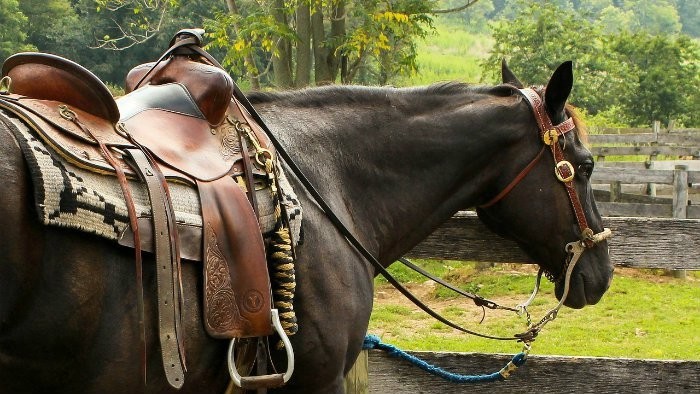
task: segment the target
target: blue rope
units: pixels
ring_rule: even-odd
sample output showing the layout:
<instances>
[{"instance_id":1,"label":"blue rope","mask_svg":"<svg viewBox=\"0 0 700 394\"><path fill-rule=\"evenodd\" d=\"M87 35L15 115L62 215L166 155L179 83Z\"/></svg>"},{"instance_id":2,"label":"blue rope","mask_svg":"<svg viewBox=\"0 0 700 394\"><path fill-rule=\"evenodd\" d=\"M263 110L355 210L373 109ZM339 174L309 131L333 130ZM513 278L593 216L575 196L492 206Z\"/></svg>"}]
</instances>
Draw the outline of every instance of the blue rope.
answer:
<instances>
[{"instance_id":1,"label":"blue rope","mask_svg":"<svg viewBox=\"0 0 700 394\"><path fill-rule=\"evenodd\" d=\"M527 352L521 352L513 356L512 360L503 368L499 371L494 373L483 375L463 375L450 372L416 357L401 350L390 344L383 343L379 337L375 335L370 334L365 337L363 344L363 349L377 349L386 351L391 356L405 360L413 364L427 372L454 383L479 383L501 381L506 379L517 368L526 362Z\"/></svg>"}]
</instances>

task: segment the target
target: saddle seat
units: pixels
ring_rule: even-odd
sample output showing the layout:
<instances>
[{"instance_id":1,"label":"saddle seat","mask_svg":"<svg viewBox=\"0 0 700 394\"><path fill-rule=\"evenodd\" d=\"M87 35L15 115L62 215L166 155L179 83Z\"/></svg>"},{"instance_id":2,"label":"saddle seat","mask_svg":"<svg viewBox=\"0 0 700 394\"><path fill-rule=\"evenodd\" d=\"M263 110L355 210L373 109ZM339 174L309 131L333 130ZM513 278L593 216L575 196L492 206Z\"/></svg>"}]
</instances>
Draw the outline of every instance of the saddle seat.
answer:
<instances>
[{"instance_id":1,"label":"saddle seat","mask_svg":"<svg viewBox=\"0 0 700 394\"><path fill-rule=\"evenodd\" d=\"M91 130L95 137L110 146L129 147L137 143L147 148L170 168L163 170L167 178L180 178L192 183L192 179L207 181L219 178L229 172L240 172L242 167L233 168L235 161L240 160L240 150L234 146L232 136L236 133L231 120L248 121L238 105L232 101L233 83L230 76L214 66L191 61L187 57L176 56L159 65L145 86L115 100L105 85L91 72L75 62L54 55L41 53L20 53L10 57L3 65L3 75L10 78L11 92L19 97L16 102L38 114L42 114L44 119L32 119L43 127L45 119L62 131L57 133L48 132L54 146L73 161L82 162L83 166L109 171L110 167L101 156L94 138L57 110L63 103ZM134 68L140 73L144 73L152 63ZM37 85L36 80L51 82ZM123 166L127 173L131 172L128 166ZM265 134L257 131L257 138Z\"/></svg>"}]
</instances>

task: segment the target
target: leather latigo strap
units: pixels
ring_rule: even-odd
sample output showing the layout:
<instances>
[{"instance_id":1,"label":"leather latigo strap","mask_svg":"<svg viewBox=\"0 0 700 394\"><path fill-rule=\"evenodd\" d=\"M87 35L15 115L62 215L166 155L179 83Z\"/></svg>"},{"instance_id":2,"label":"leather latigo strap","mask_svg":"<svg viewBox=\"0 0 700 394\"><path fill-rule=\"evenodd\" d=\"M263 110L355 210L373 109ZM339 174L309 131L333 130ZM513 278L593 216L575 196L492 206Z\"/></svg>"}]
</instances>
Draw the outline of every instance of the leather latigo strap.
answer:
<instances>
[{"instance_id":1,"label":"leather latigo strap","mask_svg":"<svg viewBox=\"0 0 700 394\"><path fill-rule=\"evenodd\" d=\"M550 147L555 164L555 173L557 177L564 185L575 215L581 234L582 240L590 247L594 243L588 239L588 234L592 235L592 231L589 228L586 217L573 183L574 175L575 175L573 166L564 157L563 150L557 141L559 136L563 136L567 133L575 128L573 118L569 118L557 125L553 125L547 112L543 101L539 94L534 90L530 88L520 89L521 94L526 98L532 109L540 129L540 136L543 142Z\"/></svg>"},{"instance_id":2,"label":"leather latigo strap","mask_svg":"<svg viewBox=\"0 0 700 394\"><path fill-rule=\"evenodd\" d=\"M258 222L245 194L231 177L224 177L212 182L197 182L201 200L204 231L204 321L206 330L212 337L228 339L271 335L273 331L271 319L271 292L263 240L258 228Z\"/></svg>"},{"instance_id":3,"label":"leather latigo strap","mask_svg":"<svg viewBox=\"0 0 700 394\"><path fill-rule=\"evenodd\" d=\"M174 388L180 388L184 383L185 360L180 312L181 308L180 263L177 248L177 233L174 228L174 216L165 179L149 157L142 150L134 148L125 150L140 178L146 184L152 208L154 241L155 245L159 336L163 366L168 381Z\"/></svg>"}]
</instances>

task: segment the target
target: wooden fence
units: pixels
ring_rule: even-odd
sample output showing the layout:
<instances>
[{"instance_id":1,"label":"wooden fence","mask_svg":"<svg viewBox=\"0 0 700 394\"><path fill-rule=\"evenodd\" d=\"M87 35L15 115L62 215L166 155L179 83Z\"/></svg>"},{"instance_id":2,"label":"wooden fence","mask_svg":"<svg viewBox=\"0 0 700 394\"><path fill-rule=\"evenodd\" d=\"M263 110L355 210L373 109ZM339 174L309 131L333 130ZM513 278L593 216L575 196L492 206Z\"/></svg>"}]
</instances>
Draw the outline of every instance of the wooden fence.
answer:
<instances>
[{"instance_id":1,"label":"wooden fence","mask_svg":"<svg viewBox=\"0 0 700 394\"><path fill-rule=\"evenodd\" d=\"M543 356L533 356L507 381L487 384L463 385L450 383L430 375L407 362L391 358L382 352L373 350L363 352L346 380L346 394L375 393L433 393L447 394L471 391L487 393L569 393L573 392L592 393L621 393L658 392L671 393L700 392L700 361L682 361ZM613 237L609 242L611 259L615 265L627 267L700 270L700 219L604 217L604 225L612 229ZM482 225L474 213L465 211L459 213L410 252L410 257L495 262L532 263L513 242L497 237ZM512 355L464 353L411 352L424 359L453 371L476 374L496 371L503 367Z\"/></svg>"},{"instance_id":2,"label":"wooden fence","mask_svg":"<svg viewBox=\"0 0 700 394\"><path fill-rule=\"evenodd\" d=\"M700 129L662 129L657 121L652 129L602 129L590 135L591 150L598 162L591 181L595 185L607 185L606 190L598 186L595 192L599 209L604 216L604 225L612 229L614 237L609 240L611 261L617 266L674 270L700 270L700 205L693 205L693 197L700 194ZM346 394L375 393L434 393L447 394L471 391L483 393L567 393L574 392L597 393L621 393L658 392L671 393L700 392L700 361L622 359L589 357L530 356L528 363L504 382L469 385L454 384L428 374L405 361L394 359L377 350L363 352L346 380ZM512 241L505 240L493 234L481 224L474 212L459 213L412 250L410 257L432 259L462 260L497 263L501 262L532 263ZM513 356L496 354L411 352L428 361L453 371L476 374L499 370ZM609 158L629 155L644 156L644 161L628 162L613 162Z\"/></svg>"},{"instance_id":3,"label":"wooden fence","mask_svg":"<svg viewBox=\"0 0 700 394\"><path fill-rule=\"evenodd\" d=\"M700 218L700 206L693 205L694 200L700 202L700 146L700 129L674 129L670 127L662 130L659 123L655 122L651 129L602 129L597 131L603 133L590 135L591 150L597 160L597 165L592 178L599 207L602 214L608 216L632 216L655 217ZM611 155L619 160L627 156L643 156L644 160L630 161L609 161ZM606 189L601 189L601 185L606 185Z\"/></svg>"}]
</instances>

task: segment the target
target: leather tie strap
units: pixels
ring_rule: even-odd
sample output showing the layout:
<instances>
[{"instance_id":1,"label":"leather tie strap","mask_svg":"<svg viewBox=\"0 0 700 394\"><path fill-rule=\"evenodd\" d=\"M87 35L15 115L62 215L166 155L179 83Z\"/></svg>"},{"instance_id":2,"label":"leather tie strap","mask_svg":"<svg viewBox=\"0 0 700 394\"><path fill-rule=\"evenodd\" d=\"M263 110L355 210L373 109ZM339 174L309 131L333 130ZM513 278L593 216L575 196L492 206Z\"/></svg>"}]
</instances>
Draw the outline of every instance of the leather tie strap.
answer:
<instances>
[{"instance_id":1,"label":"leather tie strap","mask_svg":"<svg viewBox=\"0 0 700 394\"><path fill-rule=\"evenodd\" d=\"M179 332L180 318L179 314L180 300L177 260L177 256L173 254L171 237L178 237L172 233L173 218L168 205L167 190L161 173L152 166L146 154L139 149L126 149L125 151L133 163L133 167L147 186L148 193L152 208L156 262L156 276L158 292L158 311L159 333L163 365L167 379L170 385L179 389L184 383L184 355L180 341L182 337Z\"/></svg>"}]
</instances>

